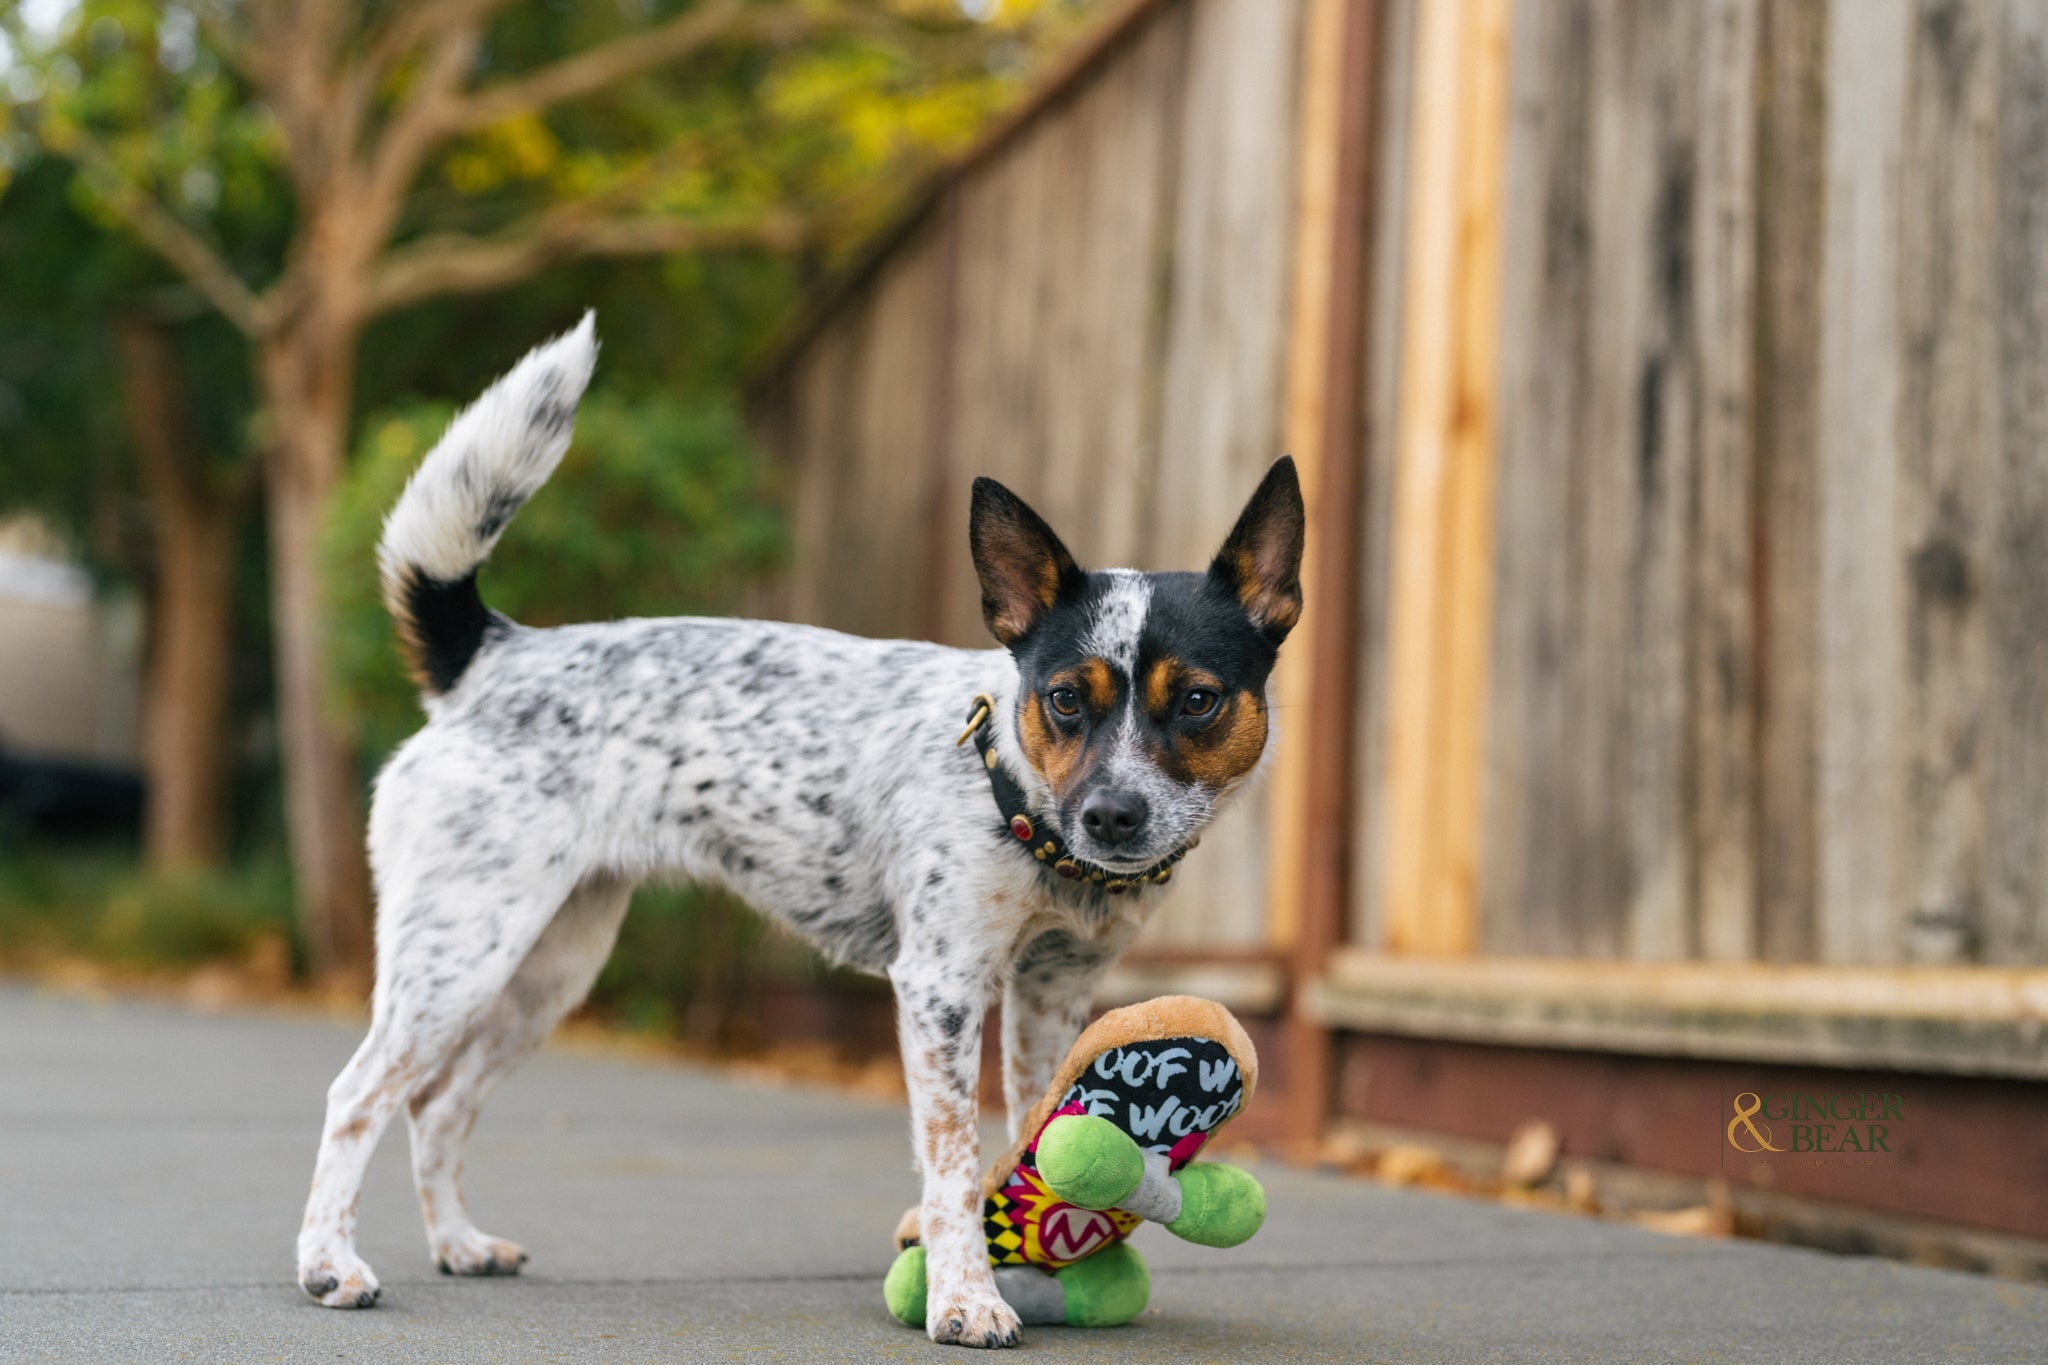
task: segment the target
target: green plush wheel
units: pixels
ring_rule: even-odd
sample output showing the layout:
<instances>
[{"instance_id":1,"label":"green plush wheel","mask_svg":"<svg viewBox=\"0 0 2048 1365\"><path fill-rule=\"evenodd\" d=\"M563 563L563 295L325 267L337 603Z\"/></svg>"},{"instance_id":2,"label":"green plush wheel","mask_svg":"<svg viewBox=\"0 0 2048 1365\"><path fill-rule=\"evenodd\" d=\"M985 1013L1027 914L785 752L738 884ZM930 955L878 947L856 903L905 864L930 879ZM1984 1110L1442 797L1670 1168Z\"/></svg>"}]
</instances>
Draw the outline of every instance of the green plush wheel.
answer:
<instances>
[{"instance_id":1,"label":"green plush wheel","mask_svg":"<svg viewBox=\"0 0 2048 1365\"><path fill-rule=\"evenodd\" d=\"M996 1269L997 1287L1026 1323L1093 1328L1122 1325L1139 1316L1150 1299L1150 1275L1140 1255L1126 1243L1119 1242L1050 1275L1036 1267L1011 1265ZM884 1299L890 1314L906 1326L921 1328L926 1324L928 1288L926 1250L914 1245L900 1252L884 1281Z\"/></svg>"},{"instance_id":2,"label":"green plush wheel","mask_svg":"<svg viewBox=\"0 0 2048 1365\"><path fill-rule=\"evenodd\" d=\"M1166 1225L1169 1231L1182 1239L1210 1247L1226 1248L1241 1244L1255 1234L1263 1223L1267 1207L1263 1189L1255 1178L1241 1168L1221 1163L1195 1163L1184 1168L1174 1176L1181 1186L1183 1203L1180 1216Z\"/></svg>"},{"instance_id":3,"label":"green plush wheel","mask_svg":"<svg viewBox=\"0 0 2048 1365\"><path fill-rule=\"evenodd\" d=\"M1048 1188L1061 1199L1079 1208L1102 1210L1116 1207L1136 1190L1144 1174L1144 1154L1135 1141L1107 1118L1068 1114L1052 1121L1037 1141L1036 1165Z\"/></svg>"},{"instance_id":4,"label":"green plush wheel","mask_svg":"<svg viewBox=\"0 0 2048 1365\"><path fill-rule=\"evenodd\" d=\"M1126 1242L1118 1242L1054 1273L1065 1294L1064 1319L1067 1326L1092 1328L1115 1326L1130 1322L1142 1312L1149 1300L1150 1287L1149 1272L1140 1254Z\"/></svg>"},{"instance_id":5,"label":"green plush wheel","mask_svg":"<svg viewBox=\"0 0 2048 1365\"><path fill-rule=\"evenodd\" d=\"M922 1245L914 1245L901 1251L885 1277L884 1289L885 1302L891 1315L906 1325L921 1328L925 1325L927 1290L926 1251Z\"/></svg>"}]
</instances>

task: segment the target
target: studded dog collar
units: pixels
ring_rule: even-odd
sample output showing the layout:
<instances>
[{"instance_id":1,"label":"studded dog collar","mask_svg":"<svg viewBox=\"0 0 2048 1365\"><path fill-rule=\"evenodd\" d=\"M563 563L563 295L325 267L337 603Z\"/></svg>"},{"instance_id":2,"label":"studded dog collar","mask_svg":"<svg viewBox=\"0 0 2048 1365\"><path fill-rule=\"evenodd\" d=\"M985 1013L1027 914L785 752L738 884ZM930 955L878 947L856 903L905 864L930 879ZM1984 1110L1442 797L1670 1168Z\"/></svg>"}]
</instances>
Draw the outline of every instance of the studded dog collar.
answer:
<instances>
[{"instance_id":1,"label":"studded dog collar","mask_svg":"<svg viewBox=\"0 0 2048 1365\"><path fill-rule=\"evenodd\" d=\"M1191 840L1142 872L1127 874L1112 872L1072 856L1054 829L1039 824L1030 813L1023 789L1000 765L994 742L995 701L988 693L975 695L966 727L956 741L956 747L972 739L987 772L996 804L1020 846L1061 879L1098 884L1110 895L1134 894L1147 884L1162 884L1170 878L1173 866L1200 842Z\"/></svg>"}]
</instances>

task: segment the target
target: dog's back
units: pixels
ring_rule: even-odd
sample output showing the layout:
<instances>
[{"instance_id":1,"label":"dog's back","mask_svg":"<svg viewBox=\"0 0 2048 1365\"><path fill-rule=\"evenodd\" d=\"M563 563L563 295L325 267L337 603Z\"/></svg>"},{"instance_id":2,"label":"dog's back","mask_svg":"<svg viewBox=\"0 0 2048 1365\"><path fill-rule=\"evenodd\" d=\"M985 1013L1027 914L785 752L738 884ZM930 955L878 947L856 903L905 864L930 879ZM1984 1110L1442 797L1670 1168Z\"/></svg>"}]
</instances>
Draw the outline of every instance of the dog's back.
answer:
<instances>
[{"instance_id":1,"label":"dog's back","mask_svg":"<svg viewBox=\"0 0 2048 1365\"><path fill-rule=\"evenodd\" d=\"M512 516L541 486L568 449L576 403L591 374L597 345L588 317L577 329L531 353L456 418L414 476L387 521L379 556L385 595L432 720L396 754L380 778L371 829L372 854L381 869L407 867L432 884L460 881L541 855L553 878L675 876L724 884L840 961L880 971L896 953L902 881L960 861L966 843L997 840L1001 827L974 797L985 779L953 744L963 700L1002 685L1005 655L915 642L874 641L796 624L705 618L634 620L537 630L519 626L484 606L477 575Z\"/></svg>"}]
</instances>

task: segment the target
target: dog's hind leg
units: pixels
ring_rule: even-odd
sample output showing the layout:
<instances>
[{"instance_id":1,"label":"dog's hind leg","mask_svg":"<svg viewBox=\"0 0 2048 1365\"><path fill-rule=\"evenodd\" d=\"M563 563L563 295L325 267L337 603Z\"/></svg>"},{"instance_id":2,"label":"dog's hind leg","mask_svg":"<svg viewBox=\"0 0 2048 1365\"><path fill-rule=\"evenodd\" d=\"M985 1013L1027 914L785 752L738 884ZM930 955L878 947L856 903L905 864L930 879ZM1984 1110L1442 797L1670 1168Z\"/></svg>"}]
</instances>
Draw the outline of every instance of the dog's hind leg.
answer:
<instances>
[{"instance_id":1,"label":"dog's hind leg","mask_svg":"<svg viewBox=\"0 0 2048 1365\"><path fill-rule=\"evenodd\" d=\"M460 1186L464 1148L490 1089L550 1035L561 1019L585 998L613 947L633 889L630 883L608 877L585 880L571 893L504 990L441 1071L413 1094L408 1107L414 1176L433 1260L445 1274L484 1275L516 1273L527 1257L517 1244L486 1235L471 1222Z\"/></svg>"},{"instance_id":2,"label":"dog's hind leg","mask_svg":"<svg viewBox=\"0 0 2048 1365\"><path fill-rule=\"evenodd\" d=\"M383 878L384 903L380 912L379 976L369 1034L329 1089L325 1121L306 1211L298 1239L298 1278L308 1293L329 1307L368 1307L379 1295L378 1281L354 1248L357 1201L365 1169L386 1124L422 1084L445 1068L457 1047L497 1001L575 882L546 875L547 850L528 848L518 855L477 859L431 878Z\"/></svg>"}]
</instances>

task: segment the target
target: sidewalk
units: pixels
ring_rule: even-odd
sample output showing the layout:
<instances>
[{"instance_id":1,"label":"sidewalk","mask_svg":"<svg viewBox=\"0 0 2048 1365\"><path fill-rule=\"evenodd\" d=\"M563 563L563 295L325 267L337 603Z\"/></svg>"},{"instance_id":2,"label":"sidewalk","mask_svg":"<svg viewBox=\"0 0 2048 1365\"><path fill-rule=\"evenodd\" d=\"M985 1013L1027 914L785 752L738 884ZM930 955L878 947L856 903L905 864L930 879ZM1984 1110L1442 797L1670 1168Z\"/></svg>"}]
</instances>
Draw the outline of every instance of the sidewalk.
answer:
<instances>
[{"instance_id":1,"label":"sidewalk","mask_svg":"<svg viewBox=\"0 0 2048 1365\"><path fill-rule=\"evenodd\" d=\"M556 1053L539 1057L500 1091L477 1131L465 1184L482 1226L526 1245L534 1260L518 1280L450 1280L429 1267L409 1182L402 1125L386 1137L362 1200L362 1248L385 1285L379 1308L350 1314L319 1309L293 1284L292 1246L326 1085L357 1041L353 1030L300 1018L198 1016L141 1005L96 1005L0 988L0 1360L839 1361L964 1359L888 1319L880 1302L891 1227L916 1192L899 1105L735 1083L711 1073ZM2048 1290L1778 1247L1671 1239L1644 1231L1269 1168L1270 1220L1256 1240L1232 1253L1189 1247L1150 1227L1138 1239L1155 1272L1154 1313L1115 1332L1028 1329L1031 1356L1128 1362L1287 1361L1489 1362L1494 1361L2018 1362L2048 1359Z\"/></svg>"}]
</instances>

